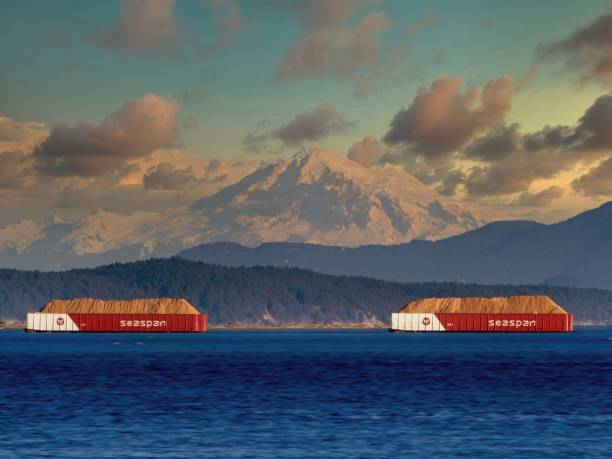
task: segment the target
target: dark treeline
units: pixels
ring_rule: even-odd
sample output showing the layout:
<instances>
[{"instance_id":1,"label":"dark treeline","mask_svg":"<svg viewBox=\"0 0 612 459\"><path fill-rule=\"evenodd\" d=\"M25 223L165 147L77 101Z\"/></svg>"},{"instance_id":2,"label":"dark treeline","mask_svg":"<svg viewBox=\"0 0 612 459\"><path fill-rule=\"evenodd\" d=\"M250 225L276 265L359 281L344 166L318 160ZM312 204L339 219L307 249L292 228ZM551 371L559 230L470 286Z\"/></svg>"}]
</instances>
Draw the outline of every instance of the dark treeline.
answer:
<instances>
[{"instance_id":1,"label":"dark treeline","mask_svg":"<svg viewBox=\"0 0 612 459\"><path fill-rule=\"evenodd\" d=\"M152 260L61 272L37 272L0 269L0 318L23 320L27 312L37 310L48 301L55 298L94 297L110 299L153 297L184 297L199 309L208 313L210 323L252 322L362 322L372 320L388 322L390 313L397 310L407 302L417 297L472 296L492 296L522 294L546 294L575 315L575 320L582 321L612 322L612 291L545 286L476 285L455 283L397 283L363 278L326 275L300 269L266 267L230 268L173 258Z\"/></svg>"}]
</instances>

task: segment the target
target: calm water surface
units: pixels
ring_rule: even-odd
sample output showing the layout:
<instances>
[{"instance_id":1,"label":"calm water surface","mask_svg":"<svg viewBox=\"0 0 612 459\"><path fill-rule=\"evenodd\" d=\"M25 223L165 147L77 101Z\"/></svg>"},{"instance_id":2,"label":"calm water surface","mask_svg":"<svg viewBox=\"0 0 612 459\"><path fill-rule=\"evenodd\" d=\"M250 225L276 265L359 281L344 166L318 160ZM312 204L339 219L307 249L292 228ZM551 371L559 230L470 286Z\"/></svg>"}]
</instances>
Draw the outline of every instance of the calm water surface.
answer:
<instances>
[{"instance_id":1,"label":"calm water surface","mask_svg":"<svg viewBox=\"0 0 612 459\"><path fill-rule=\"evenodd\" d=\"M109 457L220 457L280 458L367 457L612 457L612 329L580 330L572 334L392 334L382 331L217 331L203 335L103 334L28 334L18 331L0 332L0 457Z\"/></svg>"}]
</instances>

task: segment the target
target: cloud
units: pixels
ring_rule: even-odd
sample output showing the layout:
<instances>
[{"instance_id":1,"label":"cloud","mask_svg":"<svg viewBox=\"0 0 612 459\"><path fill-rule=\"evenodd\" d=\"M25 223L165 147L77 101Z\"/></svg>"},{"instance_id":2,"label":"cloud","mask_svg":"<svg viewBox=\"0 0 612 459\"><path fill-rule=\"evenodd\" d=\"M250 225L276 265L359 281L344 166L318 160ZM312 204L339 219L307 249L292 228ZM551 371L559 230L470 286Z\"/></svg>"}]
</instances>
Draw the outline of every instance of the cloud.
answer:
<instances>
[{"instance_id":1,"label":"cloud","mask_svg":"<svg viewBox=\"0 0 612 459\"><path fill-rule=\"evenodd\" d=\"M332 104L326 103L311 110L300 113L291 120L278 128L270 130L265 130L266 122L259 122L253 132L247 134L243 140L244 147L253 152L261 152L268 151L268 141L275 139L281 141L284 146L298 146L308 142L314 142L335 134L342 134L354 125L340 114Z\"/></svg>"},{"instance_id":2,"label":"cloud","mask_svg":"<svg viewBox=\"0 0 612 459\"><path fill-rule=\"evenodd\" d=\"M448 160L449 155L463 146L477 134L499 125L505 117L511 105L512 78L506 74L496 79L491 80L482 88L469 88L461 91L462 80L458 77L442 76L433 81L430 88L422 88L409 106L400 110L391 121L389 129L384 137L384 141L390 145L402 145L407 147L407 154L412 154L427 162L434 164Z\"/></svg>"},{"instance_id":3,"label":"cloud","mask_svg":"<svg viewBox=\"0 0 612 459\"><path fill-rule=\"evenodd\" d=\"M408 171L425 183L436 187L441 194L453 195L462 190L470 196L479 198L509 195L526 192L536 180L554 178L579 166L587 166L612 154L612 94L604 95L596 99L574 126L547 126L537 131L524 133L519 124L504 124L505 117L510 107L513 88L511 77L505 75L491 80L482 88L469 88L462 91L460 78L443 76L435 80L429 88L422 88L409 106L400 110L393 118L383 139L391 149L384 153L384 160L405 165ZM573 187L585 194L594 194L604 189L599 183L606 165L602 163L602 172L597 169L574 182ZM559 191L549 190L543 194L524 194L516 197L515 204L527 206L527 202L544 202Z\"/></svg>"},{"instance_id":4,"label":"cloud","mask_svg":"<svg viewBox=\"0 0 612 459\"><path fill-rule=\"evenodd\" d=\"M31 163L31 159L30 155L19 151L5 151L0 153L0 189L17 189L25 185L27 179L32 176Z\"/></svg>"},{"instance_id":5,"label":"cloud","mask_svg":"<svg viewBox=\"0 0 612 459\"><path fill-rule=\"evenodd\" d=\"M579 163L587 164L608 156L612 150L612 133L609 128L612 118L612 95L599 96L574 126L548 126L536 132L522 134L517 124L501 127L472 142L464 151L462 158L481 161L482 165L475 167L468 176L465 184L468 193L473 195L506 194L524 190L535 180L555 177L559 173L573 168ZM601 175L606 169L602 164L602 171L598 173L597 168L574 182L574 188L588 194L593 194L593 190L603 188L600 184L589 185L590 181L599 182Z\"/></svg>"},{"instance_id":6,"label":"cloud","mask_svg":"<svg viewBox=\"0 0 612 459\"><path fill-rule=\"evenodd\" d=\"M442 180L440 185L436 189L439 193L443 195L450 196L454 195L457 189L465 180L465 175L462 171L458 170L452 170L445 173Z\"/></svg>"},{"instance_id":7,"label":"cloud","mask_svg":"<svg viewBox=\"0 0 612 459\"><path fill-rule=\"evenodd\" d=\"M576 191L586 196L595 197L608 196L612 195L612 157L609 157L596 166L591 168L588 173L585 174L576 179L572 183L572 188Z\"/></svg>"},{"instance_id":8,"label":"cloud","mask_svg":"<svg viewBox=\"0 0 612 459\"><path fill-rule=\"evenodd\" d=\"M569 170L575 166L578 161L589 160L590 155L583 145L575 143L572 129L564 126L548 127L533 133L523 134L517 124L502 127L476 140L466 148L460 158L479 161L479 165L472 167L466 177L464 186L470 196L491 196L513 194L527 189L535 180L553 178L561 172Z\"/></svg>"},{"instance_id":9,"label":"cloud","mask_svg":"<svg viewBox=\"0 0 612 459\"><path fill-rule=\"evenodd\" d=\"M253 153L259 154L267 152L269 149L269 141L273 136L273 132L268 130L269 123L264 120L257 123L254 128L253 131L246 134L242 142L245 149Z\"/></svg>"},{"instance_id":10,"label":"cloud","mask_svg":"<svg viewBox=\"0 0 612 459\"><path fill-rule=\"evenodd\" d=\"M605 150L612 149L612 94L608 94L597 98L593 105L587 109L585 113L579 122L575 137L581 138L586 148L598 150L604 149Z\"/></svg>"},{"instance_id":11,"label":"cloud","mask_svg":"<svg viewBox=\"0 0 612 459\"><path fill-rule=\"evenodd\" d=\"M545 207L551 204L553 200L559 199L563 196L564 192L563 188L556 186L551 186L537 193L525 192L521 193L513 203L513 205L520 207Z\"/></svg>"},{"instance_id":12,"label":"cloud","mask_svg":"<svg viewBox=\"0 0 612 459\"><path fill-rule=\"evenodd\" d=\"M20 122L5 116L0 115L0 151L9 151L18 150L29 151L48 134L48 128L44 123L32 122Z\"/></svg>"},{"instance_id":13,"label":"cloud","mask_svg":"<svg viewBox=\"0 0 612 459\"><path fill-rule=\"evenodd\" d=\"M176 0L122 0L120 14L114 23L107 27L96 31L93 35L94 41L106 48L123 51L134 52L149 52L165 48L176 43L184 32L173 15L172 10Z\"/></svg>"},{"instance_id":14,"label":"cloud","mask_svg":"<svg viewBox=\"0 0 612 459\"><path fill-rule=\"evenodd\" d=\"M437 21L437 16L431 13L429 13L417 20L408 22L404 28L402 35L399 41L383 49L379 52L377 57L368 68L361 72L356 81L353 91L353 95L357 97L364 97L375 83L380 80L405 61L410 53L412 39L417 32L433 24Z\"/></svg>"},{"instance_id":15,"label":"cloud","mask_svg":"<svg viewBox=\"0 0 612 459\"><path fill-rule=\"evenodd\" d=\"M211 52L217 52L230 46L239 34L247 29L247 23L238 4L232 0L206 0L211 9L213 22L217 30L217 36L214 42L207 47L207 50Z\"/></svg>"},{"instance_id":16,"label":"cloud","mask_svg":"<svg viewBox=\"0 0 612 459\"><path fill-rule=\"evenodd\" d=\"M335 108L332 104L324 104L314 109L298 114L290 121L278 129L275 134L280 139L288 146L300 145L306 141L316 141L333 134L339 134L345 132L351 125Z\"/></svg>"},{"instance_id":17,"label":"cloud","mask_svg":"<svg viewBox=\"0 0 612 459\"><path fill-rule=\"evenodd\" d=\"M516 123L509 125L503 125L498 127L486 135L476 139L465 149L464 156L469 159L485 161L489 162L499 160L510 155L518 150L522 141L522 135L520 131L520 126Z\"/></svg>"},{"instance_id":18,"label":"cloud","mask_svg":"<svg viewBox=\"0 0 612 459\"><path fill-rule=\"evenodd\" d=\"M538 65L531 65L528 69L522 76L516 85L515 91L518 92L523 90L527 87L534 77L538 70Z\"/></svg>"},{"instance_id":19,"label":"cloud","mask_svg":"<svg viewBox=\"0 0 612 459\"><path fill-rule=\"evenodd\" d=\"M596 18L590 23L574 32L566 38L548 45L538 47L537 54L544 59L563 59L569 71L578 73L580 81L594 81L606 86L612 85L612 9L608 9L605 13Z\"/></svg>"},{"instance_id":20,"label":"cloud","mask_svg":"<svg viewBox=\"0 0 612 459\"><path fill-rule=\"evenodd\" d=\"M353 143L348 152L347 157L352 160L357 162L367 167L377 164L385 151L385 146L372 136L365 136L361 141Z\"/></svg>"},{"instance_id":21,"label":"cloud","mask_svg":"<svg viewBox=\"0 0 612 459\"><path fill-rule=\"evenodd\" d=\"M56 176L77 176L88 177L102 175L116 172L130 161L148 156L156 149L171 146L176 139L176 119L180 104L172 100L150 93L141 98L126 102L120 110L107 117L97 126L81 121L74 125L60 125L53 127L49 135L35 148L33 153L38 171L42 174Z\"/></svg>"},{"instance_id":22,"label":"cloud","mask_svg":"<svg viewBox=\"0 0 612 459\"><path fill-rule=\"evenodd\" d=\"M350 77L359 69L374 61L379 51L377 37L388 29L389 21L385 15L378 11L370 11L361 17L355 25L350 26L350 20L363 2L357 2L350 0L298 0L295 5L295 10L302 29L299 39L284 54L276 70L276 79L280 80L320 75L324 74L339 77Z\"/></svg>"},{"instance_id":23,"label":"cloud","mask_svg":"<svg viewBox=\"0 0 612 459\"><path fill-rule=\"evenodd\" d=\"M176 167L172 164L167 162L163 162L152 168L147 171L143 178L143 186L148 189L167 190L179 190L189 186L196 181L196 179L193 168L189 167L190 168L181 169Z\"/></svg>"}]
</instances>

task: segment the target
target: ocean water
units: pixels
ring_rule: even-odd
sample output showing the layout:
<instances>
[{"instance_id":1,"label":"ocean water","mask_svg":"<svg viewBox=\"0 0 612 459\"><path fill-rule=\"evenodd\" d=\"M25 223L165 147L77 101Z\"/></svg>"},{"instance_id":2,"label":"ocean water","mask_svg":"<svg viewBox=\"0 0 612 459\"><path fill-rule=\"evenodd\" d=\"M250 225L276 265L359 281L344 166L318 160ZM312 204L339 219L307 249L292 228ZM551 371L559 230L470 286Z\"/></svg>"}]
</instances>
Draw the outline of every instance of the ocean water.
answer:
<instances>
[{"instance_id":1,"label":"ocean water","mask_svg":"<svg viewBox=\"0 0 612 459\"><path fill-rule=\"evenodd\" d=\"M381 331L216 331L201 335L105 334L28 334L18 331L0 332L0 458L40 457L81 458L149 457L170 458L203 457L234 458L484 457L489 458L612 457L612 329L581 330L571 334L406 334Z\"/></svg>"}]
</instances>

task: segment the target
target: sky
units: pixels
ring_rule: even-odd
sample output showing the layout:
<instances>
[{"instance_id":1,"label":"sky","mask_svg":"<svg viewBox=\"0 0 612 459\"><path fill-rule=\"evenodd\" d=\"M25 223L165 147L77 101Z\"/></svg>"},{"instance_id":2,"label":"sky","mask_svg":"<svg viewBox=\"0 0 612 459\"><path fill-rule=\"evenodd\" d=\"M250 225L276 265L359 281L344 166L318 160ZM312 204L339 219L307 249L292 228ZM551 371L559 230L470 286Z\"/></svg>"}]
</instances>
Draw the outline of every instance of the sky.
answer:
<instances>
[{"instance_id":1,"label":"sky","mask_svg":"<svg viewBox=\"0 0 612 459\"><path fill-rule=\"evenodd\" d=\"M612 199L612 4L602 1L450 1L302 0L290 1L186 0L62 1L4 0L0 5L0 59L0 225L24 219L76 218L98 209L119 212L154 211L183 204L253 170L260 162L287 158L303 148L317 147L335 150L369 167L386 161L406 166L406 170L445 195L499 209L515 217L554 222Z\"/></svg>"}]
</instances>

